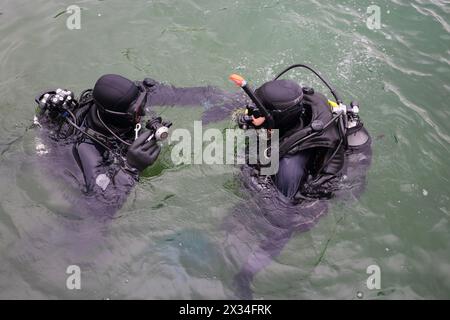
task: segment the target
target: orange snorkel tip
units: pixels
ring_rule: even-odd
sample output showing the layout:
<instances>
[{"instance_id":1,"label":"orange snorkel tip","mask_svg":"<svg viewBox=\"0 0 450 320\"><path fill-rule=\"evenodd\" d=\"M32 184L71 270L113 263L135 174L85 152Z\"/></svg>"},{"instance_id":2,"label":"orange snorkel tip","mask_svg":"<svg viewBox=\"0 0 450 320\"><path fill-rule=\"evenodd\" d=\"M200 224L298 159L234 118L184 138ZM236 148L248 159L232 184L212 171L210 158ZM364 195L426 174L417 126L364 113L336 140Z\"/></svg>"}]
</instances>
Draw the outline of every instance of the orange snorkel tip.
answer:
<instances>
[{"instance_id":1,"label":"orange snorkel tip","mask_svg":"<svg viewBox=\"0 0 450 320\"><path fill-rule=\"evenodd\" d=\"M241 76L237 74L234 74L230 75L229 79L237 85L237 86L242 88L242 87L246 86L247 83L245 79Z\"/></svg>"},{"instance_id":2,"label":"orange snorkel tip","mask_svg":"<svg viewBox=\"0 0 450 320\"><path fill-rule=\"evenodd\" d=\"M237 86L242 88L243 90L249 97L255 105L261 112L263 116L267 119L269 129L273 128L274 124L273 123L273 119L272 117L264 106L252 90L247 84L247 81L241 76L237 74L233 74L228 78L233 82L237 85Z\"/></svg>"}]
</instances>

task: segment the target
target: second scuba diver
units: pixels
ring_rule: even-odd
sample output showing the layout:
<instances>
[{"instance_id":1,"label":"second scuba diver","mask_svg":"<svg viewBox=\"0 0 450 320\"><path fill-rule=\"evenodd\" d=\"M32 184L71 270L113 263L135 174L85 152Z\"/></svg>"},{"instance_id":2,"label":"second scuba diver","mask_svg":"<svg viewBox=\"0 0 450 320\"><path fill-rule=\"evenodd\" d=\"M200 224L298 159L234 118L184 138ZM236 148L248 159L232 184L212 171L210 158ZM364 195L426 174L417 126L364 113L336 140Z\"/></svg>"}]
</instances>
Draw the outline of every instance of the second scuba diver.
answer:
<instances>
[{"instance_id":1,"label":"second scuba diver","mask_svg":"<svg viewBox=\"0 0 450 320\"><path fill-rule=\"evenodd\" d=\"M244 113L235 113L237 122L242 129L269 132L260 134L261 138L273 142L267 135L274 134L273 130L279 130L279 141L278 152L270 146L263 152L271 151L271 160L276 155L279 159L279 168L277 173L266 176L262 169L267 164L250 162L241 167L240 179L245 190L250 193L244 197L252 199L238 205L223 223L223 228L227 233L225 248L232 248L226 252L228 259L238 270L233 279L234 292L239 298L249 299L253 297L252 283L255 276L278 256L295 233L309 231L329 210L329 198L334 197L341 200L357 199L365 189L367 172L371 162L371 138L360 120L358 103L354 102L346 107L336 92L321 75L307 65L295 65L286 69L272 81L265 83L254 92L242 77L233 74L230 79L243 89L250 98ZM296 81L279 79L286 72L297 67L307 68L314 73L323 81L333 94L335 101L329 100L322 94L311 88L300 86Z\"/></svg>"},{"instance_id":2,"label":"second scuba diver","mask_svg":"<svg viewBox=\"0 0 450 320\"><path fill-rule=\"evenodd\" d=\"M343 104L336 92L321 75L307 65L293 65L282 72L275 79L264 84L253 92L243 78L233 74L231 78L237 85L242 87L251 98L252 102L246 109L245 114L237 118L238 124L241 128L266 129L279 129L279 171L271 177L271 183L287 198L294 201L300 201L306 197L331 197L333 185L342 173L345 166L345 155L366 147L370 145L371 141L370 137L359 118L359 105L354 101L348 107ZM306 68L314 72L330 89L337 102L329 100L322 94L309 87L302 87L294 80L280 79L286 72L297 67ZM258 175L258 166L253 166L255 175Z\"/></svg>"}]
</instances>

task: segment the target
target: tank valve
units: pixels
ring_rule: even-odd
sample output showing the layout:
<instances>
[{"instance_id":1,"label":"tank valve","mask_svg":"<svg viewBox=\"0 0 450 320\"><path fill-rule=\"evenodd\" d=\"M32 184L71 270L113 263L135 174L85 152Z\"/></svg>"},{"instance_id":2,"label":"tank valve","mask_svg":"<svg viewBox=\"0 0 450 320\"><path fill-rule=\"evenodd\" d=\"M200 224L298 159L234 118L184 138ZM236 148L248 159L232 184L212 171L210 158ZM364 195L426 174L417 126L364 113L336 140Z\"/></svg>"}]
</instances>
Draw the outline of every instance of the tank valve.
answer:
<instances>
[{"instance_id":1,"label":"tank valve","mask_svg":"<svg viewBox=\"0 0 450 320\"><path fill-rule=\"evenodd\" d=\"M351 111L352 113L356 115L360 114L359 113L359 103L357 101L353 101L350 103Z\"/></svg>"}]
</instances>

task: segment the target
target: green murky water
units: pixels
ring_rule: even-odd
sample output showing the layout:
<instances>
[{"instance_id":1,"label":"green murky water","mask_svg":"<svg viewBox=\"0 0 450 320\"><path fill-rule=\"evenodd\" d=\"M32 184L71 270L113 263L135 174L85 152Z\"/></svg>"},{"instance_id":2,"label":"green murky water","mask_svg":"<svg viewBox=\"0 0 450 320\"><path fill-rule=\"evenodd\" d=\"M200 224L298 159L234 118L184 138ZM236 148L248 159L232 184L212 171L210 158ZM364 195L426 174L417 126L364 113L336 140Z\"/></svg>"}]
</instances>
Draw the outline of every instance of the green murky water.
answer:
<instances>
[{"instance_id":1,"label":"green murky water","mask_svg":"<svg viewBox=\"0 0 450 320\"><path fill-rule=\"evenodd\" d=\"M28 164L35 154L35 131L26 131L33 116L35 94L43 89L64 86L78 92L92 85L103 73L120 73L134 80L147 76L179 86L214 85L227 90L237 90L226 80L229 73L239 71L255 83L263 83L289 64L305 62L320 68L348 100L360 100L364 120L374 139L374 155L365 194L356 202L331 201L329 213L310 232L295 234L276 258L254 278L252 288L255 299L358 299L358 291L364 299L450 298L450 189L449 184L450 132L448 99L450 95L450 4L444 0L340 1L289 1L285 0L193 1L46 1L0 0L0 192L0 298L62 299L197 298L235 298L231 283L238 268L227 259L226 234L219 228L222 222L243 199L235 189L233 175L237 170L228 166L188 166L177 168L166 165L160 174L146 176L132 193L128 202L112 221L101 223L63 213L66 205L63 193L51 191L65 187ZM179 127L189 128L201 117L202 109L165 108L163 113ZM74 263L82 269L82 290L72 291L66 289L66 267ZM81 6L81 30L67 30L64 9L73 4ZM381 30L368 30L366 8L373 3L381 7ZM381 268L381 290L368 290L366 267L376 264ZM314 78L305 73L302 82L320 86ZM210 125L223 129L228 126L228 121ZM251 239L241 239L243 247Z\"/></svg>"}]
</instances>

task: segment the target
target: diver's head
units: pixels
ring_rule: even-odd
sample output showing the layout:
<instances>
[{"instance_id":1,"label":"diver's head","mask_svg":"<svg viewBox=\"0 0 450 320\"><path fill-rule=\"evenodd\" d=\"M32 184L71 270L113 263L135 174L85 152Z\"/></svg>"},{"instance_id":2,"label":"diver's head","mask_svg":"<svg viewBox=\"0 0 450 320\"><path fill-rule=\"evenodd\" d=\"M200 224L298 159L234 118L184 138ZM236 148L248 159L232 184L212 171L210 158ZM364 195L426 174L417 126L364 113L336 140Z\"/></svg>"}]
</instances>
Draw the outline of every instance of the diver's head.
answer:
<instances>
[{"instance_id":1,"label":"diver's head","mask_svg":"<svg viewBox=\"0 0 450 320\"><path fill-rule=\"evenodd\" d=\"M280 129L288 129L297 123L298 123L298 118L302 110L300 104L303 99L303 94L302 87L296 82L291 80L284 79L280 80L275 80L266 83L254 91L256 95L272 116L274 120L275 128Z\"/></svg>"},{"instance_id":2,"label":"diver's head","mask_svg":"<svg viewBox=\"0 0 450 320\"><path fill-rule=\"evenodd\" d=\"M109 74L101 77L96 83L93 90L93 98L104 121L109 124L119 127L130 127L135 125L145 113L144 109L146 101L147 92L135 84L134 82L119 75Z\"/></svg>"}]
</instances>

